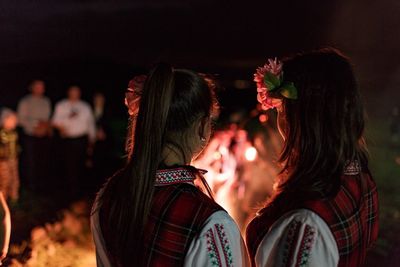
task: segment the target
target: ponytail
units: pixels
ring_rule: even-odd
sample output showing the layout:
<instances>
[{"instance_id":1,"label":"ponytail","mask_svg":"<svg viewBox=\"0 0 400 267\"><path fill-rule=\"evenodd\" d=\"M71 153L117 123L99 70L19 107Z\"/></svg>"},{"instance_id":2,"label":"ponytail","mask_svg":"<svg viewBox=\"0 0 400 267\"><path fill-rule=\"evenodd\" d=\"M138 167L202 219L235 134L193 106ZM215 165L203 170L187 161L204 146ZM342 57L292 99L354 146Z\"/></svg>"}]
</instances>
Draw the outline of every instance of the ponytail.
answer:
<instances>
[{"instance_id":1,"label":"ponytail","mask_svg":"<svg viewBox=\"0 0 400 267\"><path fill-rule=\"evenodd\" d=\"M144 264L145 249L143 245L143 233L151 208L156 172L161 160L161 156L165 143L166 128L169 111L174 90L174 77L172 67L166 64L159 64L150 74L145 82L134 133L134 147L128 163L124 170L116 175L108 182L100 199L101 210L106 228L113 231L105 235L107 248L110 252L110 256L117 266L130 266L133 262L139 266Z\"/></svg>"}]
</instances>

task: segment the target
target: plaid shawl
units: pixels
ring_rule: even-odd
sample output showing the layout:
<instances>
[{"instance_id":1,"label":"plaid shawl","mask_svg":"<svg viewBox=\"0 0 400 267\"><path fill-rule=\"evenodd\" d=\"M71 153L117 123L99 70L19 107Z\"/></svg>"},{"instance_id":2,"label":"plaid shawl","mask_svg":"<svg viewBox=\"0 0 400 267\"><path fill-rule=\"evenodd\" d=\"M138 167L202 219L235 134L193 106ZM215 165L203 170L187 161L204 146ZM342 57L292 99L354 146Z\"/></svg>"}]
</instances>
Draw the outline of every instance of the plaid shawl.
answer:
<instances>
[{"instance_id":1,"label":"plaid shawl","mask_svg":"<svg viewBox=\"0 0 400 267\"><path fill-rule=\"evenodd\" d=\"M281 209L280 213L275 216L269 216L268 211L268 207L257 217L250 223L247 229L247 245L253 266L255 266L255 255L258 247L265 235L273 224L277 220L286 213L292 210L302 208L311 210L320 216L328 225L336 241L339 254L339 267L349 267L362 266L365 261L367 250L377 238L378 234L378 199L376 185L368 171L361 173L354 165L350 165L346 170L342 177L342 181L340 189L337 195L333 199L311 201L304 203L299 203L298 206L290 209Z\"/></svg>"},{"instance_id":2,"label":"plaid shawl","mask_svg":"<svg viewBox=\"0 0 400 267\"><path fill-rule=\"evenodd\" d=\"M183 266L185 257L192 240L199 234L206 220L215 212L223 209L210 198L203 193L192 184L188 184L192 175L190 171L182 168L177 169L158 171L156 185L152 209L145 230L146 261L145 266L160 266L164 267L175 266ZM194 176L191 180L193 183Z\"/></svg>"}]
</instances>

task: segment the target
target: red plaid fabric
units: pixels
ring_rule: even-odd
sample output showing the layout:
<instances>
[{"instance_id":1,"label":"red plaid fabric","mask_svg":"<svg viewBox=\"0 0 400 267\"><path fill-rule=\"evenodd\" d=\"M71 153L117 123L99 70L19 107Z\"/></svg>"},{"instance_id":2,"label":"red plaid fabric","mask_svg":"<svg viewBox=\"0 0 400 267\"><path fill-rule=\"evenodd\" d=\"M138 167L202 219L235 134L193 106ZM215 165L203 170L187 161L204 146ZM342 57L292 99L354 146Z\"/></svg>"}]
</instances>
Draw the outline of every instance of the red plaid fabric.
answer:
<instances>
[{"instance_id":1,"label":"red plaid fabric","mask_svg":"<svg viewBox=\"0 0 400 267\"><path fill-rule=\"evenodd\" d=\"M342 177L342 182L341 187L338 193L333 199L312 201L305 203L300 203L295 207L288 209L282 208L279 214L272 216L268 213L268 208L262 210L262 214L255 218L249 225L247 229L247 244L253 266L255 266L254 258L258 247L264 237L274 222L286 213L292 210L302 208L311 210L319 215L328 225L336 241L339 253L339 267L349 267L362 266L365 261L367 251L378 237L378 198L376 186L369 172L361 173L354 173L346 172Z\"/></svg>"},{"instance_id":2,"label":"red plaid fabric","mask_svg":"<svg viewBox=\"0 0 400 267\"><path fill-rule=\"evenodd\" d=\"M376 185L369 174L365 174L361 176L355 176L347 175L343 176L341 189L335 198L330 201L314 201L306 204L305 207L315 212L328 224L337 243L339 254L339 267L356 266L362 266L365 261L367 251L372 245L377 238L378 234L378 198Z\"/></svg>"},{"instance_id":3,"label":"red plaid fabric","mask_svg":"<svg viewBox=\"0 0 400 267\"><path fill-rule=\"evenodd\" d=\"M145 266L158 266L162 267L177 266L183 266L184 260L187 252L192 241L201 230L206 220L215 212L223 209L211 199L191 184L185 183L176 183L176 179L183 179L181 174L176 177L177 171L171 170L171 174L174 176L169 185L156 186L156 190L154 195L152 208L146 228L144 233L146 250L147 254L145 258L147 261Z\"/></svg>"}]
</instances>

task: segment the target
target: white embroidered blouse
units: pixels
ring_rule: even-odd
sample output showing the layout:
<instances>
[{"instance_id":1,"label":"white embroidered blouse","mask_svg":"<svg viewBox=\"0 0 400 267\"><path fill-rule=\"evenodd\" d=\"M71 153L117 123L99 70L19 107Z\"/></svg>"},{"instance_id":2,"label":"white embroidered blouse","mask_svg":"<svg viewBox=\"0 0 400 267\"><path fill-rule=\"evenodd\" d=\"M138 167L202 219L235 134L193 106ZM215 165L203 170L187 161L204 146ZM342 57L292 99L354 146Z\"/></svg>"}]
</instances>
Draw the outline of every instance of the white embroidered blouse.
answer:
<instances>
[{"instance_id":1,"label":"white embroidered blouse","mask_svg":"<svg viewBox=\"0 0 400 267\"><path fill-rule=\"evenodd\" d=\"M328 226L322 218L314 212L306 209L299 209L287 213L272 225L271 229L264 237L257 250L255 260L257 267L283 266L298 267L302 266L315 267L332 267L337 266L339 259L338 249L334 238Z\"/></svg>"}]
</instances>

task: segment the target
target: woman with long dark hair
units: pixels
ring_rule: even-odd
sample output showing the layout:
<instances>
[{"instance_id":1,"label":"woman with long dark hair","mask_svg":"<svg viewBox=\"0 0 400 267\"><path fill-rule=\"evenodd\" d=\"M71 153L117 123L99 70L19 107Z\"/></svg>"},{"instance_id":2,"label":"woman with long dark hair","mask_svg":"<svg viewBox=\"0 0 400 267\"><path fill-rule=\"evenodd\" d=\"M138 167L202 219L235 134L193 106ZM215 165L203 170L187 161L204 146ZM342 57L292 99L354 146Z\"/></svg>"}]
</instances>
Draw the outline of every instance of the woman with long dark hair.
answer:
<instances>
[{"instance_id":1,"label":"woman with long dark hair","mask_svg":"<svg viewBox=\"0 0 400 267\"><path fill-rule=\"evenodd\" d=\"M258 90L258 99L264 109L276 108L278 112L278 128L284 140L284 146L280 158L283 168L276 182L274 194L266 205L247 227L247 246L253 266L361 266L365 261L367 250L377 238L378 228L378 202L376 186L368 169L367 153L363 137L364 127L364 111L352 68L347 58L335 49L325 49L298 55L283 62L271 60L255 74Z\"/></svg>"},{"instance_id":2,"label":"woman with long dark hair","mask_svg":"<svg viewBox=\"0 0 400 267\"><path fill-rule=\"evenodd\" d=\"M200 153L209 140L211 129L211 119L216 102L213 90L202 76L192 71L172 68L165 64L159 64L150 73L148 77L143 76L135 77L129 84L126 100L132 120L131 136L132 142L128 142L130 153L126 167L114 175L99 193L92 212L92 227L96 248L98 266L234 266L247 266L247 253L238 228L229 215L208 196L195 186L194 181L198 177L207 188L202 176L204 172L189 165L193 157Z\"/></svg>"}]
</instances>

